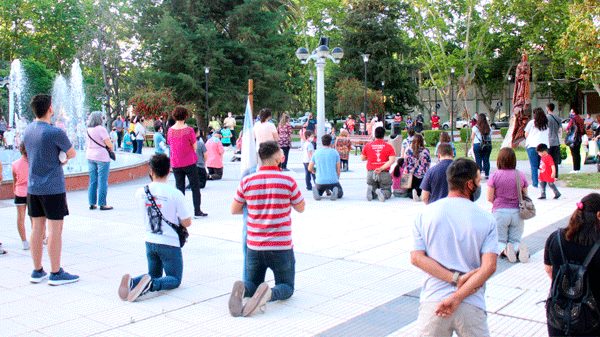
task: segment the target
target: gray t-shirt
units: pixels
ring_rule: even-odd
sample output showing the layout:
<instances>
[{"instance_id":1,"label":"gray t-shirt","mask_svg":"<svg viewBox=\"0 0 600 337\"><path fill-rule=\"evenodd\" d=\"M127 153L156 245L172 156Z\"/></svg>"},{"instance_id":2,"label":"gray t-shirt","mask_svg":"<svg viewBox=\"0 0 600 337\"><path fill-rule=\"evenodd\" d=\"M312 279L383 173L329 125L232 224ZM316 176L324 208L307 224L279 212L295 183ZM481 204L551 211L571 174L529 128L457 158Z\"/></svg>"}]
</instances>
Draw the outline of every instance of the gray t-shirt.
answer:
<instances>
[{"instance_id":1,"label":"gray t-shirt","mask_svg":"<svg viewBox=\"0 0 600 337\"><path fill-rule=\"evenodd\" d=\"M559 131L560 130L562 126L560 118L553 114L547 114L548 123L549 137L549 145L550 147L555 146L559 146L560 144Z\"/></svg>"},{"instance_id":2,"label":"gray t-shirt","mask_svg":"<svg viewBox=\"0 0 600 337\"><path fill-rule=\"evenodd\" d=\"M122 130L124 126L123 121L119 119L115 119L112 124L113 127L117 128L117 131L122 131Z\"/></svg>"},{"instance_id":3,"label":"gray t-shirt","mask_svg":"<svg viewBox=\"0 0 600 337\"><path fill-rule=\"evenodd\" d=\"M196 151L197 157L197 166L203 168L205 167L205 160L204 155L207 151L205 144L201 138L197 142L197 147Z\"/></svg>"},{"instance_id":4,"label":"gray t-shirt","mask_svg":"<svg viewBox=\"0 0 600 337\"><path fill-rule=\"evenodd\" d=\"M425 251L427 256L435 260L447 269L466 273L480 267L482 262L481 257L483 253L491 253L498 254L498 240L497 223L493 216L469 200L455 197L446 197L428 205L417 215L413 228L413 251ZM450 296L457 290L456 286L430 275L426 274L420 297L420 302L439 302ZM465 298L464 302L486 311L484 295L485 291L485 286L477 292Z\"/></svg>"},{"instance_id":5,"label":"gray t-shirt","mask_svg":"<svg viewBox=\"0 0 600 337\"><path fill-rule=\"evenodd\" d=\"M27 193L37 195L49 195L66 193L65 181L63 169L58 157L61 150L65 152L71 149L72 145L64 131L45 122L35 121L26 127L23 137L28 156L29 170L29 175Z\"/></svg>"}]
</instances>

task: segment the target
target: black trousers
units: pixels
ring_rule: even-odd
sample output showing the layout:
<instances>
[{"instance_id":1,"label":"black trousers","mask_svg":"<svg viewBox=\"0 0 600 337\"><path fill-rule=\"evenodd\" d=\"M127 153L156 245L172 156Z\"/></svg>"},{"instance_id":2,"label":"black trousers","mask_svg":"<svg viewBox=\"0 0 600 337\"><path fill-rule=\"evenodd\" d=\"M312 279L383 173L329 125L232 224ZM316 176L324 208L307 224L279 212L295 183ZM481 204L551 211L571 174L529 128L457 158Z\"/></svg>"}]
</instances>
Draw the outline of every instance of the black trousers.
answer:
<instances>
[{"instance_id":1,"label":"black trousers","mask_svg":"<svg viewBox=\"0 0 600 337\"><path fill-rule=\"evenodd\" d=\"M214 168L208 167L209 175L209 180L218 180L222 179L223 173L223 168Z\"/></svg>"},{"instance_id":2,"label":"black trousers","mask_svg":"<svg viewBox=\"0 0 600 337\"><path fill-rule=\"evenodd\" d=\"M133 148L132 153L137 153L137 142L135 138L135 136L131 136Z\"/></svg>"},{"instance_id":3,"label":"black trousers","mask_svg":"<svg viewBox=\"0 0 600 337\"><path fill-rule=\"evenodd\" d=\"M200 189L205 188L208 175L205 167L197 167L199 179L199 187Z\"/></svg>"},{"instance_id":4,"label":"black trousers","mask_svg":"<svg viewBox=\"0 0 600 337\"><path fill-rule=\"evenodd\" d=\"M123 135L123 130L121 131L117 131L118 140L117 138L118 149L119 148L121 148L121 145L123 140L124 134Z\"/></svg>"},{"instance_id":5,"label":"black trousers","mask_svg":"<svg viewBox=\"0 0 600 337\"><path fill-rule=\"evenodd\" d=\"M555 178L557 179L559 175L559 164L560 164L562 160L560 154L560 146L551 146L548 151L551 156L553 159L555 166L556 172L556 176Z\"/></svg>"},{"instance_id":6,"label":"black trousers","mask_svg":"<svg viewBox=\"0 0 600 337\"><path fill-rule=\"evenodd\" d=\"M574 143L573 146L570 146L570 150L572 155L573 161L573 170L577 171L580 170L581 166L581 155L580 150L581 146L581 142L577 142L579 143Z\"/></svg>"},{"instance_id":7,"label":"black trousers","mask_svg":"<svg viewBox=\"0 0 600 337\"><path fill-rule=\"evenodd\" d=\"M198 170L196 164L192 164L184 167L173 168L173 172L175 177L176 184L176 188L182 192L185 196L185 179L187 175L189 181L193 196L193 201L195 214L201 213L201 196L199 184Z\"/></svg>"},{"instance_id":8,"label":"black trousers","mask_svg":"<svg viewBox=\"0 0 600 337\"><path fill-rule=\"evenodd\" d=\"M281 147L282 150L284 154L285 158L284 157L284 162L280 164L280 168L283 169L287 169L288 157L290 149L289 145L288 147Z\"/></svg>"}]
</instances>

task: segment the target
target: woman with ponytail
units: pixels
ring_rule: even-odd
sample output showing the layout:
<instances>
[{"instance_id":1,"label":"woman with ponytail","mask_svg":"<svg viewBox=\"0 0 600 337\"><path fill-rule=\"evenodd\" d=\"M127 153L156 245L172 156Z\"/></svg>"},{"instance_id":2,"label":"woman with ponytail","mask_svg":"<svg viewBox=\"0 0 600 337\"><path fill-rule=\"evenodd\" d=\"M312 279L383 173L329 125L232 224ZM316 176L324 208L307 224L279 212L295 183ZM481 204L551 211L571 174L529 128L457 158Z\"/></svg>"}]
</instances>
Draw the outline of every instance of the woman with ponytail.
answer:
<instances>
[{"instance_id":1,"label":"woman with ponytail","mask_svg":"<svg viewBox=\"0 0 600 337\"><path fill-rule=\"evenodd\" d=\"M567 227L551 234L546 243L544 255L545 270L552 279L552 283L556 282L556 276L562 265L566 262L582 265L587 256L594 246L600 239L600 194L596 193L591 193L583 198L576 205L577 207L570 219ZM595 299L600 299L600 253L596 252L587 268L587 274L589 278L588 285L592 294ZM566 332L555 328L549 324L548 331L550 336L565 336ZM600 325L595 330L585 333L586 336L600 336ZM565 260L564 263L561 254L561 245ZM568 335L580 335L570 333Z\"/></svg>"}]
</instances>

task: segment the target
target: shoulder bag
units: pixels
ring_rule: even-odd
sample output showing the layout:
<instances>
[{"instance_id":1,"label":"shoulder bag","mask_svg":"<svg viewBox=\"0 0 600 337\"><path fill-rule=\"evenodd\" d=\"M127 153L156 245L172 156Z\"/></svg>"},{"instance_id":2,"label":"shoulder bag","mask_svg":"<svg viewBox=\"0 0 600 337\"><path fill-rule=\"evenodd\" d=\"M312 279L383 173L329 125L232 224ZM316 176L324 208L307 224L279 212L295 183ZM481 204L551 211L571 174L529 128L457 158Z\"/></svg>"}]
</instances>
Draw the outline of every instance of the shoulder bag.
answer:
<instances>
[{"instance_id":1,"label":"shoulder bag","mask_svg":"<svg viewBox=\"0 0 600 337\"><path fill-rule=\"evenodd\" d=\"M114 152L107 147L109 146L103 145L102 145L92 138L90 134L89 133L89 129L87 132L89 138L100 147L104 147L107 151L111 160L116 160L116 156Z\"/></svg>"},{"instance_id":2,"label":"shoulder bag","mask_svg":"<svg viewBox=\"0 0 600 337\"><path fill-rule=\"evenodd\" d=\"M519 214L521 218L525 220L533 218L536 214L536 210L532 200L527 194L523 194L520 182L520 178L519 171L515 169L516 175L516 185L518 193L519 199Z\"/></svg>"},{"instance_id":3,"label":"shoulder bag","mask_svg":"<svg viewBox=\"0 0 600 337\"><path fill-rule=\"evenodd\" d=\"M186 228L180 223L177 225L171 222L164 218L152 195L149 190L149 186L147 184L144 188L147 197L151 204L151 206L159 217L163 221L173 228L178 235L180 244L180 247L183 247L187 241L189 234Z\"/></svg>"}]
</instances>

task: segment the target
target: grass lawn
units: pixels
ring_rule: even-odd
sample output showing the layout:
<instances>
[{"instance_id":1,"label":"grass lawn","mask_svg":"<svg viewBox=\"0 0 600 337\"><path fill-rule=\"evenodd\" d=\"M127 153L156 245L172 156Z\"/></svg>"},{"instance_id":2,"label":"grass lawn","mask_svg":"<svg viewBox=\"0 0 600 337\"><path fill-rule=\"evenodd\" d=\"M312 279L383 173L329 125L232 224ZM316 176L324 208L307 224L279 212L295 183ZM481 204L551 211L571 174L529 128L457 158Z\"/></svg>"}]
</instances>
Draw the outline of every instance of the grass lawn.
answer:
<instances>
[{"instance_id":1,"label":"grass lawn","mask_svg":"<svg viewBox=\"0 0 600 337\"><path fill-rule=\"evenodd\" d=\"M568 187L581 188L596 189L600 189L600 173L578 173L576 174L560 174L559 179L564 181Z\"/></svg>"},{"instance_id":2,"label":"grass lawn","mask_svg":"<svg viewBox=\"0 0 600 337\"><path fill-rule=\"evenodd\" d=\"M469 148L465 149L465 142L459 142L455 143L456 153L456 158L467 157L466 152ZM518 161L529 160L527 154L526 149L521 147L514 149ZM490 161L496 161L498 154L502 144L502 142L493 142L493 147L492 152L490 156ZM432 156L434 156L435 146L427 146Z\"/></svg>"}]
</instances>

